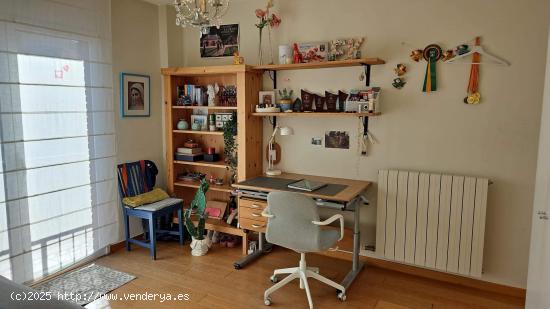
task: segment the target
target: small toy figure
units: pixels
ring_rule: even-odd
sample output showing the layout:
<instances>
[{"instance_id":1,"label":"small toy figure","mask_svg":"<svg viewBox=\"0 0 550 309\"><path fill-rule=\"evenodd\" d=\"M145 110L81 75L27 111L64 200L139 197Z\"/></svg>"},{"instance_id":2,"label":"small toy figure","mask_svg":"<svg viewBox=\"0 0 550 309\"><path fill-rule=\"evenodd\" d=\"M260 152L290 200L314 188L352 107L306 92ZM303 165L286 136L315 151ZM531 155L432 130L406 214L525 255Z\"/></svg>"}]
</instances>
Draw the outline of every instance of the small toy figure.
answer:
<instances>
[{"instance_id":1,"label":"small toy figure","mask_svg":"<svg viewBox=\"0 0 550 309\"><path fill-rule=\"evenodd\" d=\"M403 88L403 87L406 83L403 79L398 77L394 79L392 84L396 89L400 89Z\"/></svg>"},{"instance_id":2,"label":"small toy figure","mask_svg":"<svg viewBox=\"0 0 550 309\"><path fill-rule=\"evenodd\" d=\"M443 55L442 59L443 61L447 61L455 57L454 52L453 50L448 50L444 52L443 51Z\"/></svg>"},{"instance_id":3,"label":"small toy figure","mask_svg":"<svg viewBox=\"0 0 550 309\"><path fill-rule=\"evenodd\" d=\"M423 51L419 49L415 50L413 50L410 55L410 58L414 61L418 63L423 56Z\"/></svg>"},{"instance_id":4,"label":"small toy figure","mask_svg":"<svg viewBox=\"0 0 550 309\"><path fill-rule=\"evenodd\" d=\"M237 65L245 63L244 62L244 57L240 56L238 51L233 54L233 64Z\"/></svg>"},{"instance_id":5,"label":"small toy figure","mask_svg":"<svg viewBox=\"0 0 550 309\"><path fill-rule=\"evenodd\" d=\"M397 75L400 76L404 75L407 71L407 67L403 64L399 63L401 64L397 64L396 68L394 70Z\"/></svg>"},{"instance_id":6,"label":"small toy figure","mask_svg":"<svg viewBox=\"0 0 550 309\"><path fill-rule=\"evenodd\" d=\"M298 45L299 44L295 43L293 45L293 63L302 63L304 62L303 57L299 50Z\"/></svg>"},{"instance_id":7,"label":"small toy figure","mask_svg":"<svg viewBox=\"0 0 550 309\"><path fill-rule=\"evenodd\" d=\"M219 87L217 83L213 84L215 85L211 85L211 84L207 86L208 104L208 106L216 106L216 95L219 91Z\"/></svg>"}]
</instances>

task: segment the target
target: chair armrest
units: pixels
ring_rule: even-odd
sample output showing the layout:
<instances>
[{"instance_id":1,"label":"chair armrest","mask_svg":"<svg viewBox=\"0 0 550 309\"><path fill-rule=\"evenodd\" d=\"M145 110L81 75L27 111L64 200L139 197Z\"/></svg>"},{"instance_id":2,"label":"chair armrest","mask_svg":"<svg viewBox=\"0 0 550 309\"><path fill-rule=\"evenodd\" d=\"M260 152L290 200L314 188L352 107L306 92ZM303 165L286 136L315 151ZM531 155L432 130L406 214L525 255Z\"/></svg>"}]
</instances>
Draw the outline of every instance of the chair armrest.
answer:
<instances>
[{"instance_id":1,"label":"chair armrest","mask_svg":"<svg viewBox=\"0 0 550 309\"><path fill-rule=\"evenodd\" d=\"M337 240L339 241L343 239L344 233L344 219L342 215L340 214L336 214L331 217L323 221L312 221L313 224L323 226L327 225L339 219L340 223L340 238Z\"/></svg>"},{"instance_id":2,"label":"chair armrest","mask_svg":"<svg viewBox=\"0 0 550 309\"><path fill-rule=\"evenodd\" d=\"M275 216L272 214L268 212L268 207L267 207L262 211L261 215L264 217L270 218L274 218Z\"/></svg>"}]
</instances>

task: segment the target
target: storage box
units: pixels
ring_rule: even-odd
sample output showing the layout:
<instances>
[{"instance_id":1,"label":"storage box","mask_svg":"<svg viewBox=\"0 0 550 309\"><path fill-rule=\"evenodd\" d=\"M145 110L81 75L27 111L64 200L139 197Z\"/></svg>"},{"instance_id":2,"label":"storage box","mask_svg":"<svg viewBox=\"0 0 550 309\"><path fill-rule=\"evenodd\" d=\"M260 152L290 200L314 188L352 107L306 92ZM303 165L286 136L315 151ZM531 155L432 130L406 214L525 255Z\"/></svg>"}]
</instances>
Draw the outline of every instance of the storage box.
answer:
<instances>
[{"instance_id":1,"label":"storage box","mask_svg":"<svg viewBox=\"0 0 550 309\"><path fill-rule=\"evenodd\" d=\"M174 157L176 161L187 161L191 162L200 161L204 159L204 158L203 154L195 154L191 155L181 154L176 153Z\"/></svg>"},{"instance_id":2,"label":"storage box","mask_svg":"<svg viewBox=\"0 0 550 309\"><path fill-rule=\"evenodd\" d=\"M220 160L219 154L204 154L203 157L204 157L204 161L211 162L216 162Z\"/></svg>"}]
</instances>

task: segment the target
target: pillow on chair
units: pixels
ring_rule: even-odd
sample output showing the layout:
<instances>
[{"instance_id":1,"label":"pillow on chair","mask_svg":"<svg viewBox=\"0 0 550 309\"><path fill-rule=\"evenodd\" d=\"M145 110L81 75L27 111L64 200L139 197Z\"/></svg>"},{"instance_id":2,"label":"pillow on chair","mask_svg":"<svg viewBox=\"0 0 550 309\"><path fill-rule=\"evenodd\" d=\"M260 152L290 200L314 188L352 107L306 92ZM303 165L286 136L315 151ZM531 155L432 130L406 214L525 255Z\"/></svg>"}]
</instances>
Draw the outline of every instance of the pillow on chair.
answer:
<instances>
[{"instance_id":1,"label":"pillow on chair","mask_svg":"<svg viewBox=\"0 0 550 309\"><path fill-rule=\"evenodd\" d=\"M163 190L159 188L156 188L151 191L138 195L131 197L127 197L123 198L123 203L127 206L134 208L142 205L157 202L169 198L169 195Z\"/></svg>"}]
</instances>

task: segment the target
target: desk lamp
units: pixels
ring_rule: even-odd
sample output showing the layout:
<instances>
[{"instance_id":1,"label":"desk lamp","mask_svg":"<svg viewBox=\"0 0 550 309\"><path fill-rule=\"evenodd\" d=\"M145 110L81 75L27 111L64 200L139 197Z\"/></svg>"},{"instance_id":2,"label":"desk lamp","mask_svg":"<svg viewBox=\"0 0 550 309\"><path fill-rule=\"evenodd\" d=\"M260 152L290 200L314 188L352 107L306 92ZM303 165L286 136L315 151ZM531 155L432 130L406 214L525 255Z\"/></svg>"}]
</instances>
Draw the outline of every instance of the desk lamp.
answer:
<instances>
[{"instance_id":1,"label":"desk lamp","mask_svg":"<svg viewBox=\"0 0 550 309\"><path fill-rule=\"evenodd\" d=\"M275 169L273 163L276 158L276 152L274 148L274 141L275 137L278 132L282 136L286 136L293 135L293 129L289 127L282 127L276 126L273 132L269 141L268 152L268 168L265 173L269 176L274 176L281 175L281 170Z\"/></svg>"}]
</instances>

